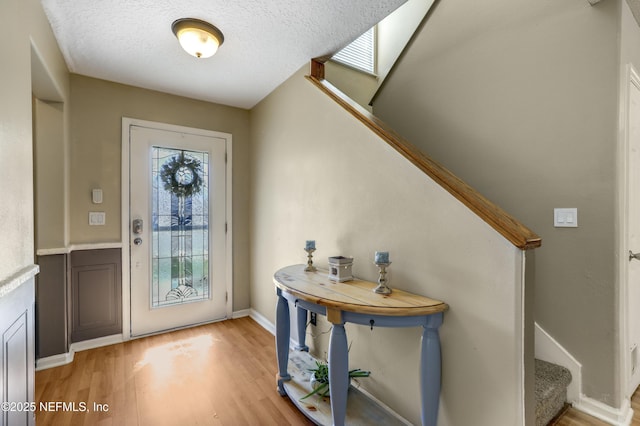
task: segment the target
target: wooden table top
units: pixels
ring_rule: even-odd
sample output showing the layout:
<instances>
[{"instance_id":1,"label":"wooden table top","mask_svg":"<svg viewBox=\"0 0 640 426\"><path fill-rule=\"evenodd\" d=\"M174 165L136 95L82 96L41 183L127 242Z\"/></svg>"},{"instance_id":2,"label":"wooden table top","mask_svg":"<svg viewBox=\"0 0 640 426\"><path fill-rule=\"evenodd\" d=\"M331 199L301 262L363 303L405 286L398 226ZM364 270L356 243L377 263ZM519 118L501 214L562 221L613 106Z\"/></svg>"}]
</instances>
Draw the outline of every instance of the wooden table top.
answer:
<instances>
[{"instance_id":1,"label":"wooden table top","mask_svg":"<svg viewBox=\"0 0 640 426\"><path fill-rule=\"evenodd\" d=\"M300 299L336 310L367 314L376 314L390 316L409 316L428 315L448 310L448 305L444 302L392 288L392 293L388 295L383 295L372 292L377 283L356 279L341 283L329 280L328 271L304 272L306 265L291 265L278 270L274 275L274 284L283 291L293 294Z\"/></svg>"}]
</instances>

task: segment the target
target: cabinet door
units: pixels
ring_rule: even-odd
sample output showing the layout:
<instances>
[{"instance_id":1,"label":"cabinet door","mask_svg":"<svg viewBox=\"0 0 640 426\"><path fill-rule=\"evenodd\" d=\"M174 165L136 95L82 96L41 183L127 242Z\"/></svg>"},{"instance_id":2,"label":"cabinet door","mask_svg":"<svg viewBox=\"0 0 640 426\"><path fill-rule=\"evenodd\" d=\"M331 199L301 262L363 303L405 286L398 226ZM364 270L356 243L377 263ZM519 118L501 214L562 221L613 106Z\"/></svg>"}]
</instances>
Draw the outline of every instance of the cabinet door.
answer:
<instances>
[{"instance_id":1,"label":"cabinet door","mask_svg":"<svg viewBox=\"0 0 640 426\"><path fill-rule=\"evenodd\" d=\"M96 250L76 251L71 253L70 262L71 288L71 342L77 342L122 333L121 265L121 249Z\"/></svg>"},{"instance_id":2,"label":"cabinet door","mask_svg":"<svg viewBox=\"0 0 640 426\"><path fill-rule=\"evenodd\" d=\"M0 425L7 426L35 425L33 411L24 409L25 404L32 403L34 399L34 320L33 309L35 293L34 288L34 280L31 279L0 299L0 341L1 345L0 356L1 383L0 394L0 402L14 404L10 409L0 411Z\"/></svg>"}]
</instances>

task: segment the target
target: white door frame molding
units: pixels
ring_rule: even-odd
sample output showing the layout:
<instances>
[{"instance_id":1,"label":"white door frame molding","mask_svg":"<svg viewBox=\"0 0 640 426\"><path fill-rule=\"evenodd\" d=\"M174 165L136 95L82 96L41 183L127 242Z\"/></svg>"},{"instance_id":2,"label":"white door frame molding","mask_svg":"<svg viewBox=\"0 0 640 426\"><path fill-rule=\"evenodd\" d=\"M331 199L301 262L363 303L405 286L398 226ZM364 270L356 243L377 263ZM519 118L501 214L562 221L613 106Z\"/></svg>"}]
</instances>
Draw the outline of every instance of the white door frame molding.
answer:
<instances>
[{"instance_id":1,"label":"white door frame molding","mask_svg":"<svg viewBox=\"0 0 640 426\"><path fill-rule=\"evenodd\" d=\"M226 306L226 318L232 318L233 312L233 263L232 188L232 135L227 133L137 119L122 117L122 152L121 175L121 230L122 252L122 286L123 340L131 340L131 336L130 265L130 247L129 240L130 228L129 211L130 207L129 192L129 184L130 174L129 170L130 154L130 126L137 126L169 131L186 133L203 136L227 138L226 155L226 215L227 229L225 241L227 253L225 269L225 276L227 297Z\"/></svg>"}]
</instances>

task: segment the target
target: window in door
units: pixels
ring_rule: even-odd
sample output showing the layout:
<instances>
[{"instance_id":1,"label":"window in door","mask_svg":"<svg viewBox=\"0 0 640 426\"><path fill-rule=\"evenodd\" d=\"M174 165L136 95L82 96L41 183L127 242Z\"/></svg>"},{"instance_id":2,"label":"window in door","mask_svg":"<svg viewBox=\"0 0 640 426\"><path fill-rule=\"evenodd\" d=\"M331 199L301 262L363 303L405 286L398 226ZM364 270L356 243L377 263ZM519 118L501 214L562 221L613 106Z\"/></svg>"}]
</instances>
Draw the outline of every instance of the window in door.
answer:
<instances>
[{"instance_id":1,"label":"window in door","mask_svg":"<svg viewBox=\"0 0 640 426\"><path fill-rule=\"evenodd\" d=\"M209 156L207 152L188 151L161 147L152 147L152 154L152 291L151 303L153 308L208 299L210 295L208 274L209 266L208 192Z\"/></svg>"}]
</instances>

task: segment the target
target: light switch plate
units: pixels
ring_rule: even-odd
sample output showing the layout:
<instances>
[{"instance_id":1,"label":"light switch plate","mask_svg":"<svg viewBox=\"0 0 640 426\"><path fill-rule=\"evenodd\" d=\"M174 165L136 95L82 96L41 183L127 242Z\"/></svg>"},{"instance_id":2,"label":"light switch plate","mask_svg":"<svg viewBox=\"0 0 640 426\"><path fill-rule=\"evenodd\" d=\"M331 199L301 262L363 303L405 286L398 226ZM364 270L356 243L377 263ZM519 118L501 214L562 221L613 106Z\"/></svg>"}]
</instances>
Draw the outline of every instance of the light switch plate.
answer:
<instances>
[{"instance_id":1,"label":"light switch plate","mask_svg":"<svg viewBox=\"0 0 640 426\"><path fill-rule=\"evenodd\" d=\"M105 225L106 221L106 213L104 212L89 212L89 225L92 226L98 226Z\"/></svg>"},{"instance_id":2,"label":"light switch plate","mask_svg":"<svg viewBox=\"0 0 640 426\"><path fill-rule=\"evenodd\" d=\"M578 227L578 217L577 208L554 208L554 227Z\"/></svg>"}]
</instances>

